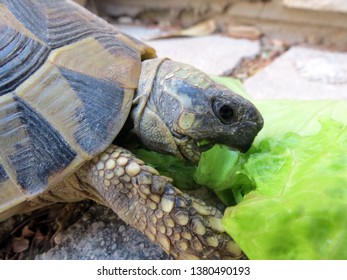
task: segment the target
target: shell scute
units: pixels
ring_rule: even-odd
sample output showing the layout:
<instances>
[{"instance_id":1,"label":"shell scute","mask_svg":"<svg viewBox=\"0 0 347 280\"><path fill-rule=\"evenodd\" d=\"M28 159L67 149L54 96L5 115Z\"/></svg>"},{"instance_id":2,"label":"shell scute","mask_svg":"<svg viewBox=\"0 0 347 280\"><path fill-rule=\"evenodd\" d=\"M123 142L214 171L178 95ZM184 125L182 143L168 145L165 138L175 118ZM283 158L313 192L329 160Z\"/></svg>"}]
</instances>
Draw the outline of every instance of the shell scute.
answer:
<instances>
[{"instance_id":1,"label":"shell scute","mask_svg":"<svg viewBox=\"0 0 347 280\"><path fill-rule=\"evenodd\" d=\"M54 0L50 1L38 0L16 1L0 0L0 144L0 216L11 207L40 194L60 181L73 172L85 162L107 148L111 142L115 138L127 119L130 109L134 92L137 86L141 69L141 59L155 57L155 51L137 40L120 33L104 21L70 1Z\"/></svg>"},{"instance_id":2,"label":"shell scute","mask_svg":"<svg viewBox=\"0 0 347 280\"><path fill-rule=\"evenodd\" d=\"M79 122L74 132L74 136L77 142L84 150L87 154L98 154L104 150L99 148L108 145L113 140L115 131L114 130L118 123L121 123L123 117L121 114L123 108L124 89L116 85L116 84L94 78L80 73L61 68L59 70L76 93L82 104L75 112L75 117ZM130 102L126 102L126 106L130 106Z\"/></svg>"},{"instance_id":3,"label":"shell scute","mask_svg":"<svg viewBox=\"0 0 347 280\"><path fill-rule=\"evenodd\" d=\"M1 48L0 55L0 96L12 91L17 87L41 66L47 58L49 53L49 48L30 38L7 26L0 25L0 44Z\"/></svg>"},{"instance_id":4,"label":"shell scute","mask_svg":"<svg viewBox=\"0 0 347 280\"><path fill-rule=\"evenodd\" d=\"M12 100L8 100L7 104L2 102L0 112L0 136L2 160L8 166L11 171L11 175L16 178L17 183L28 193L37 193L39 190L48 185L48 180L50 176L63 170L70 165L77 155L77 154L61 136L50 124L49 122L22 100L18 97L13 95Z\"/></svg>"}]
</instances>

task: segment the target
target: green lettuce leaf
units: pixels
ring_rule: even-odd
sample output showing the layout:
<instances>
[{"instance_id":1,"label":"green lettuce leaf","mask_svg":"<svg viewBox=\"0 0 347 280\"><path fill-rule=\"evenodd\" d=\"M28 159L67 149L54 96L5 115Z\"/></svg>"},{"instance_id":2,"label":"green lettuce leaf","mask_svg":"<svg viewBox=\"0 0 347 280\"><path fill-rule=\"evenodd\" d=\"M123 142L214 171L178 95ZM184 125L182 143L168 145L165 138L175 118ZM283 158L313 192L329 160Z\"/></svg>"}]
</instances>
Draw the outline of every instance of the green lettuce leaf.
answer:
<instances>
[{"instance_id":1,"label":"green lettuce leaf","mask_svg":"<svg viewBox=\"0 0 347 280\"><path fill-rule=\"evenodd\" d=\"M316 134L308 136L302 136L292 133L288 133L279 140L265 139L260 144L258 152L251 155L245 164L244 168L251 180L255 182L256 189L248 193L237 206L227 208L223 219L223 223L227 231L235 240L250 259L347 259L347 130L347 126L341 123L330 119L323 122L321 130Z\"/></svg>"},{"instance_id":2,"label":"green lettuce leaf","mask_svg":"<svg viewBox=\"0 0 347 280\"><path fill-rule=\"evenodd\" d=\"M193 176L196 169L195 165L177 157L172 155L167 155L158 153L153 151L149 151L145 149L137 149L132 151L136 156L144 161L149 165L157 169L161 175L169 177L173 179L173 183L181 189L184 190L190 190L194 189L198 187L197 183L194 181Z\"/></svg>"},{"instance_id":3,"label":"green lettuce leaf","mask_svg":"<svg viewBox=\"0 0 347 280\"><path fill-rule=\"evenodd\" d=\"M248 156L254 152L252 148L247 154L243 154L224 145L214 145L214 147L203 153L194 175L194 179L198 184L206 186L214 190L214 191L220 199L225 205L234 205L242 200L244 195L255 188L255 184L249 178L244 168L244 164L247 160Z\"/></svg>"},{"instance_id":4,"label":"green lettuce leaf","mask_svg":"<svg viewBox=\"0 0 347 280\"><path fill-rule=\"evenodd\" d=\"M265 138L277 138L281 137L288 132L294 132L303 135L311 135L318 132L320 129L320 125L319 120L330 118L343 123L347 123L347 100L252 100L262 114L264 119L264 127L255 140L255 145Z\"/></svg>"}]
</instances>

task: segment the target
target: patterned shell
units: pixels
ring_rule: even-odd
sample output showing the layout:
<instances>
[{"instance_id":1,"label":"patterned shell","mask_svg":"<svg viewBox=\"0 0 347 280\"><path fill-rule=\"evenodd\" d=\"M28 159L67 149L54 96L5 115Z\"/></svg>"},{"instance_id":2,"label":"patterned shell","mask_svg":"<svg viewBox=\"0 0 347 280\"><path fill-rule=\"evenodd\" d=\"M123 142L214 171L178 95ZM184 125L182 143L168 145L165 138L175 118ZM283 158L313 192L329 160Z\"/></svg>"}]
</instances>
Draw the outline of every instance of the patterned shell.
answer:
<instances>
[{"instance_id":1,"label":"patterned shell","mask_svg":"<svg viewBox=\"0 0 347 280\"><path fill-rule=\"evenodd\" d=\"M120 130L129 114L134 91L137 87L141 68L141 59L155 57L154 50L133 38L120 33L104 21L72 2L57 0L28 0L24 1L0 0L0 214L13 207L39 194L69 174L73 173L82 164L107 148Z\"/></svg>"}]
</instances>

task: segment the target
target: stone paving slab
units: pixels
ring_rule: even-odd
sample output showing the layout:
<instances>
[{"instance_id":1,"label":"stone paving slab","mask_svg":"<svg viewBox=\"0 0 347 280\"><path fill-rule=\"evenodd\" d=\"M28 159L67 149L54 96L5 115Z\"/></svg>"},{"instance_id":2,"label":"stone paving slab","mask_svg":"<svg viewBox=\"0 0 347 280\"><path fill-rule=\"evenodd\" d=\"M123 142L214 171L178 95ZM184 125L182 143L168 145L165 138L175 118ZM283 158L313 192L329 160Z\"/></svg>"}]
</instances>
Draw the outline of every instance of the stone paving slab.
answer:
<instances>
[{"instance_id":1,"label":"stone paving slab","mask_svg":"<svg viewBox=\"0 0 347 280\"><path fill-rule=\"evenodd\" d=\"M242 58L256 55L260 49L259 42L241 39L234 39L219 35L211 35L209 36L191 38L177 38L158 40L147 42L156 49L159 57L168 57L174 60L190 64L211 75L222 75L230 72Z\"/></svg>"},{"instance_id":2,"label":"stone paving slab","mask_svg":"<svg viewBox=\"0 0 347 280\"><path fill-rule=\"evenodd\" d=\"M242 39L235 39L220 35L213 35L197 37L183 38L175 38L151 40L145 40L151 36L159 34L159 30L154 28L139 27L122 25L115 25L119 30L143 41L155 48L157 51L158 57L168 57L174 60L186 63L196 67L208 74L213 75L222 75L230 72L242 58L256 55L260 50L260 45L258 41L254 41Z\"/></svg>"},{"instance_id":3,"label":"stone paving slab","mask_svg":"<svg viewBox=\"0 0 347 280\"><path fill-rule=\"evenodd\" d=\"M347 2L344 0L327 0L323 1L311 0L283 0L283 4L287 6L286 7L312 10L325 11L343 13L347 13Z\"/></svg>"},{"instance_id":4,"label":"stone paving slab","mask_svg":"<svg viewBox=\"0 0 347 280\"><path fill-rule=\"evenodd\" d=\"M255 99L301 99L305 100L320 99L347 99L347 53L339 52L332 52L298 46L300 47L293 47L267 67L252 77L246 80L244 84L248 93Z\"/></svg>"},{"instance_id":5,"label":"stone paving slab","mask_svg":"<svg viewBox=\"0 0 347 280\"><path fill-rule=\"evenodd\" d=\"M150 27L152 26L143 26L131 24L113 24L118 30L122 32L130 35L142 41L147 41L148 38L156 36L162 34L163 31L158 27L156 26Z\"/></svg>"}]
</instances>

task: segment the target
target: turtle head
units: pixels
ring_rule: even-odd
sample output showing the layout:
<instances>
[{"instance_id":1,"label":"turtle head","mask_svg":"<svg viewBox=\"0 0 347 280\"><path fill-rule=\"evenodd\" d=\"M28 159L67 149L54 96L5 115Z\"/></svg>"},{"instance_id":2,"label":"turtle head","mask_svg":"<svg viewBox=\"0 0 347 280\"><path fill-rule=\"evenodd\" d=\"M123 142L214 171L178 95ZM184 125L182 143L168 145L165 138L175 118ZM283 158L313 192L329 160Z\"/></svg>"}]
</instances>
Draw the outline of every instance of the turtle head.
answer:
<instances>
[{"instance_id":1,"label":"turtle head","mask_svg":"<svg viewBox=\"0 0 347 280\"><path fill-rule=\"evenodd\" d=\"M165 59L154 59L143 62L139 86L134 102L135 106L132 113L136 133L147 147L153 150L171 153L195 162L200 158L201 152L206 150L216 143L224 144L244 152L249 149L255 137L263 126L263 118L259 112L252 103L223 86L215 83L205 74L191 66Z\"/></svg>"}]
</instances>

